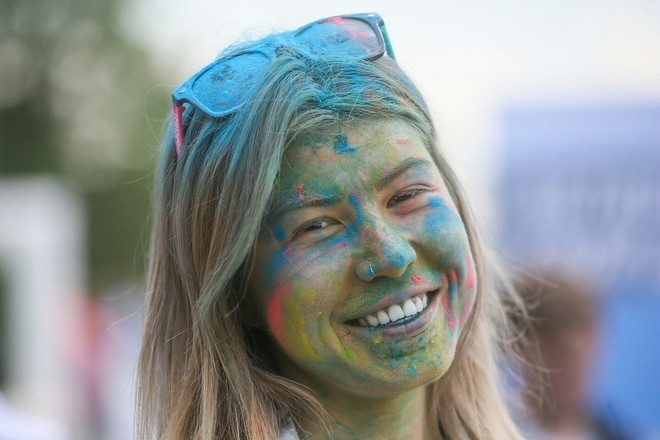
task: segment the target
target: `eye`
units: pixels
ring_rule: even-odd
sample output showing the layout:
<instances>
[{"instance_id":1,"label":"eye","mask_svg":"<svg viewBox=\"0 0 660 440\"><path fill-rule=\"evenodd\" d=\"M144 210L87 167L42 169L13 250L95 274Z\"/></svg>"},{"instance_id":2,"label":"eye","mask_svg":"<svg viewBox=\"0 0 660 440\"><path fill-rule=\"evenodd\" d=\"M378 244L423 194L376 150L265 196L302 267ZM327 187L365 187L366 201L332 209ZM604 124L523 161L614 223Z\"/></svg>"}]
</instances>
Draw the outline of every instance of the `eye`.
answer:
<instances>
[{"instance_id":1,"label":"eye","mask_svg":"<svg viewBox=\"0 0 660 440\"><path fill-rule=\"evenodd\" d=\"M412 189L407 189L400 192L396 194L388 201L387 206L388 208L404 202L410 199L414 198L420 194L428 192L428 189L424 188L410 188Z\"/></svg>"},{"instance_id":2,"label":"eye","mask_svg":"<svg viewBox=\"0 0 660 440\"><path fill-rule=\"evenodd\" d=\"M321 218L315 219L304 224L295 230L292 236L293 239L297 238L305 234L317 231L320 231L330 226L338 224L339 222L335 220L330 218L325 217Z\"/></svg>"}]
</instances>

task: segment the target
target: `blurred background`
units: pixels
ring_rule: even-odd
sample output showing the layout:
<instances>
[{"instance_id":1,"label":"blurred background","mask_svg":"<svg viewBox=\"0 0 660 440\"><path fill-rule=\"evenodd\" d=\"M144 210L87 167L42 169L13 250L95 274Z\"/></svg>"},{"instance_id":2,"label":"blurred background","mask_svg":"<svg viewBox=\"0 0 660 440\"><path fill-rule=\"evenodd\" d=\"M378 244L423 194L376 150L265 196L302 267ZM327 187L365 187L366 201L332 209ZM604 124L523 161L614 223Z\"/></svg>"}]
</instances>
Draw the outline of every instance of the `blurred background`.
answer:
<instances>
[{"instance_id":1,"label":"blurred background","mask_svg":"<svg viewBox=\"0 0 660 440\"><path fill-rule=\"evenodd\" d=\"M418 82L436 118L441 146L463 182L480 222L507 269L515 276L533 273L545 288L532 289L538 294L563 288L544 274L558 274L586 287L595 314L593 335L576 351L585 353L585 397L575 398L632 438L660 439L660 251L660 3L656 0L493 1L333 1L314 6L303 1L115 0L0 0L0 439L132 439L133 386L139 341L152 172L172 89L213 59L224 46L244 36L294 28L315 19L340 13L378 11L385 19L400 65Z\"/></svg>"}]
</instances>

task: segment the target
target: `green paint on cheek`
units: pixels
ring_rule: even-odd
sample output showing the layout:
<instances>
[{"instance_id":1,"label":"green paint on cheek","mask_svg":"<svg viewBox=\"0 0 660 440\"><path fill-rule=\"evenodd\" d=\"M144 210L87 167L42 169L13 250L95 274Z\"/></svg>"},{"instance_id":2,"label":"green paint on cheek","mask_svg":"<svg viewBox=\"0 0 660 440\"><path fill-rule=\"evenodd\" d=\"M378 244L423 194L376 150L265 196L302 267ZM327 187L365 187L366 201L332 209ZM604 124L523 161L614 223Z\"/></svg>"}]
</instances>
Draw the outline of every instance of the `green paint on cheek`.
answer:
<instances>
[{"instance_id":1,"label":"green paint on cheek","mask_svg":"<svg viewBox=\"0 0 660 440\"><path fill-rule=\"evenodd\" d=\"M348 359L354 358L353 357L353 353L350 349L346 348L344 350L345 357Z\"/></svg>"},{"instance_id":2,"label":"green paint on cheek","mask_svg":"<svg viewBox=\"0 0 660 440\"><path fill-rule=\"evenodd\" d=\"M282 314L282 323L284 338L280 339L284 341L283 345L298 352L298 356L314 362L323 362L322 357L317 354L311 341L309 336L310 332L306 330L306 323L305 315L299 301L288 297L282 302L281 309L288 311Z\"/></svg>"}]
</instances>

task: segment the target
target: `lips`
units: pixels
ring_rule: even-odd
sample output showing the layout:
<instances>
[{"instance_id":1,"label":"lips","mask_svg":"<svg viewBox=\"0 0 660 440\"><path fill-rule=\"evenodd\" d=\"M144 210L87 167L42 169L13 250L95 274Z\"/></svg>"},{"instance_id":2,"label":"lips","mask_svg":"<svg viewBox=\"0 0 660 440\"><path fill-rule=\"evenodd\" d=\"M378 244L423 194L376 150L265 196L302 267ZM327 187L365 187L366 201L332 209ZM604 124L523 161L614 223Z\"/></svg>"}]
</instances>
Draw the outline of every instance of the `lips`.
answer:
<instances>
[{"instance_id":1,"label":"lips","mask_svg":"<svg viewBox=\"0 0 660 440\"><path fill-rule=\"evenodd\" d=\"M383 299L358 316L346 322L349 325L374 329L404 325L416 319L426 312L438 293L448 289L449 279L447 274L442 273L442 286L415 286L415 288L398 295L394 295Z\"/></svg>"}]
</instances>

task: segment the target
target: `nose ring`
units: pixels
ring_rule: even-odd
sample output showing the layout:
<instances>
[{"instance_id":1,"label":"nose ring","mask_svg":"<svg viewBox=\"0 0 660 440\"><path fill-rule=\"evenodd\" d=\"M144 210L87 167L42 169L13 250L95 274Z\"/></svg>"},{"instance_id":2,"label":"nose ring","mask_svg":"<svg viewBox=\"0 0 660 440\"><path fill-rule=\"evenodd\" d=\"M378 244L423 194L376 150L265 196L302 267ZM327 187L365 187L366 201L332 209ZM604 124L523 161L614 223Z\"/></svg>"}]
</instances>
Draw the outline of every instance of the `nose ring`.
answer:
<instances>
[{"instance_id":1,"label":"nose ring","mask_svg":"<svg viewBox=\"0 0 660 440\"><path fill-rule=\"evenodd\" d=\"M369 263L368 268L369 272L371 275L371 276L375 278L376 275L375 275L372 265L372 263Z\"/></svg>"}]
</instances>

